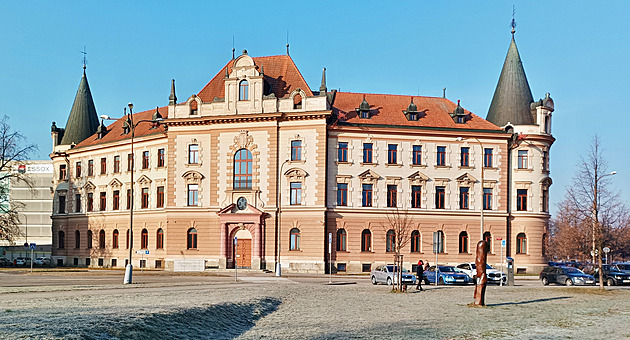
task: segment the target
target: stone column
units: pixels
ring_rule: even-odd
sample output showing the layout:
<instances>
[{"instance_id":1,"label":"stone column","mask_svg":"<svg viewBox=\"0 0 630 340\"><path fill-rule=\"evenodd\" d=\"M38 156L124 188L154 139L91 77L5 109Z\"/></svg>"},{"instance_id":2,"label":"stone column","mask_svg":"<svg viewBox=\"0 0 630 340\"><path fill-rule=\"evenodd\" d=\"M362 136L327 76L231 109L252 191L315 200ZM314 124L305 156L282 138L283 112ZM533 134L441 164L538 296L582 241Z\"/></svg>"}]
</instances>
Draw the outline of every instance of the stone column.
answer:
<instances>
[{"instance_id":1,"label":"stone column","mask_svg":"<svg viewBox=\"0 0 630 340\"><path fill-rule=\"evenodd\" d=\"M227 246L226 248L227 242L227 223L221 223L220 244L220 249L219 268L226 269L227 267Z\"/></svg>"}]
</instances>

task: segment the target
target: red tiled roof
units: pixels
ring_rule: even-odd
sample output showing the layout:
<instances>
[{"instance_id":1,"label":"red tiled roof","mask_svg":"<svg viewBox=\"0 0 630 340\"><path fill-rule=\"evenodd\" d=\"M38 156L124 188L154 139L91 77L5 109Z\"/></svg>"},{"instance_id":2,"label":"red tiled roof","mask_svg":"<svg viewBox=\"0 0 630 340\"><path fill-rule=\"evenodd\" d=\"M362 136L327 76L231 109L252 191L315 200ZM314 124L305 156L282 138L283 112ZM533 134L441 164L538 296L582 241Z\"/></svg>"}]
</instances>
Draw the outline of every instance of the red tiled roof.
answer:
<instances>
[{"instance_id":1,"label":"red tiled roof","mask_svg":"<svg viewBox=\"0 0 630 340\"><path fill-rule=\"evenodd\" d=\"M254 62L258 67L259 72L263 67L265 79L271 87L271 91L279 98L288 97L293 90L299 88L305 92L307 96L312 96L313 94L299 71L290 56L284 55L279 55L275 56L253 57ZM211 102L216 97L221 98L225 98L225 91L224 84L226 69L232 67L234 60L230 60L197 95L204 102Z\"/></svg>"},{"instance_id":2,"label":"red tiled roof","mask_svg":"<svg viewBox=\"0 0 630 340\"><path fill-rule=\"evenodd\" d=\"M108 133L101 139L97 139L98 133L94 134L76 145L75 148L89 146L117 141L127 139L132 136L128 133L123 135L123 127L126 117L122 117L111 124L107 127ZM160 132L163 133L165 132L164 126L162 125L152 130L153 125L149 122L142 122L136 126L134 136L137 138L143 136ZM152 120L152 117L156 110L155 109L145 111L136 113L133 114L133 120L135 124L141 120ZM168 114L168 106L157 108L162 118L166 119Z\"/></svg>"},{"instance_id":3,"label":"red tiled roof","mask_svg":"<svg viewBox=\"0 0 630 340\"><path fill-rule=\"evenodd\" d=\"M412 96L381 94L367 94L359 93L337 92L332 109L334 114L341 114L339 121L360 124L375 124L430 127L469 129L501 130L499 127L464 109L467 118L465 123L456 123L450 115L458 105L447 99L435 97ZM417 121L409 121L403 112L409 106L412 97L420 116ZM370 105L370 119L359 118L357 110L364 97Z\"/></svg>"}]
</instances>

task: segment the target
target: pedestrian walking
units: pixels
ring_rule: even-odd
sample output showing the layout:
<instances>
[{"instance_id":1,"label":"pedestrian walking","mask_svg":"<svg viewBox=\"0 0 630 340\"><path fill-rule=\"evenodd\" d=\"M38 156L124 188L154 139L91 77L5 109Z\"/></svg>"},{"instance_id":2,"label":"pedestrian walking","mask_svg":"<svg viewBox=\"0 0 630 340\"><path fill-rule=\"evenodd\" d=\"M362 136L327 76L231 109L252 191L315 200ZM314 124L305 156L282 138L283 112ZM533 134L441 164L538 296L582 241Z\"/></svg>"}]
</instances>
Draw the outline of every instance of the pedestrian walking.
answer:
<instances>
[{"instance_id":1,"label":"pedestrian walking","mask_svg":"<svg viewBox=\"0 0 630 340\"><path fill-rule=\"evenodd\" d=\"M417 285L416 290L420 290L421 291L423 290L421 285L423 278L423 272L424 268L423 261L421 260L419 260L417 264L416 273L417 281Z\"/></svg>"}]
</instances>

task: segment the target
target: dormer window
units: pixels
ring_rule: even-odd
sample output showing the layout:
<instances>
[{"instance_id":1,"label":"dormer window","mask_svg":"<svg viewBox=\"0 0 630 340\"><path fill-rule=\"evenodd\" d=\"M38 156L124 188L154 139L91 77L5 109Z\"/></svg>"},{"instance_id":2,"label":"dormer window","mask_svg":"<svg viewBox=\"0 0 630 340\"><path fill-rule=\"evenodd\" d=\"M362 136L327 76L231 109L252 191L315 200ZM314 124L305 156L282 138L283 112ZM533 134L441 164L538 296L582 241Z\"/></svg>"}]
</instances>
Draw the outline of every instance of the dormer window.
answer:
<instances>
[{"instance_id":1,"label":"dormer window","mask_svg":"<svg viewBox=\"0 0 630 340\"><path fill-rule=\"evenodd\" d=\"M403 112L409 121L417 121L419 117L419 112L417 111L417 107L413 100L413 97L411 97L411 101L407 108L407 110L403 110Z\"/></svg>"},{"instance_id":2,"label":"dormer window","mask_svg":"<svg viewBox=\"0 0 630 340\"><path fill-rule=\"evenodd\" d=\"M363 119L369 119L370 117L370 106L368 102L366 101L365 94L363 100L361 103L359 107L360 108L355 109L357 112L359 117Z\"/></svg>"},{"instance_id":3,"label":"dormer window","mask_svg":"<svg viewBox=\"0 0 630 340\"><path fill-rule=\"evenodd\" d=\"M198 113L198 104L196 100L192 100L190 104L190 115L197 115Z\"/></svg>"},{"instance_id":4,"label":"dormer window","mask_svg":"<svg viewBox=\"0 0 630 340\"><path fill-rule=\"evenodd\" d=\"M249 95L248 97L249 91L249 84L247 80L242 80L239 84L239 101L244 101L249 100Z\"/></svg>"},{"instance_id":5,"label":"dormer window","mask_svg":"<svg viewBox=\"0 0 630 340\"><path fill-rule=\"evenodd\" d=\"M466 120L467 116L464 110L460 105L460 101L458 99L458 102L457 106L454 111L455 112L450 113L451 116L456 123L461 124L466 123Z\"/></svg>"},{"instance_id":6,"label":"dormer window","mask_svg":"<svg viewBox=\"0 0 630 340\"><path fill-rule=\"evenodd\" d=\"M300 94L296 94L294 97L294 104L293 108L296 109L301 109L302 107L302 96Z\"/></svg>"}]
</instances>

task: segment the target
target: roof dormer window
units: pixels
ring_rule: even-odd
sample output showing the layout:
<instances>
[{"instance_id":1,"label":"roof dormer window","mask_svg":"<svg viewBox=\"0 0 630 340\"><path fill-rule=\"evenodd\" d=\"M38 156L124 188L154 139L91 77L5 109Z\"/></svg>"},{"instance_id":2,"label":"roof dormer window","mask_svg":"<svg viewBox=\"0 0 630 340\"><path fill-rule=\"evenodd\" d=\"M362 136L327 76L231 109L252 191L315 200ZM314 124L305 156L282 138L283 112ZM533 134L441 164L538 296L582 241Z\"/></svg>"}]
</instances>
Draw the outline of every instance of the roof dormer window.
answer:
<instances>
[{"instance_id":1,"label":"roof dormer window","mask_svg":"<svg viewBox=\"0 0 630 340\"><path fill-rule=\"evenodd\" d=\"M244 101L249 100L249 82L246 80L242 80L239 84L239 101Z\"/></svg>"},{"instance_id":2,"label":"roof dormer window","mask_svg":"<svg viewBox=\"0 0 630 340\"><path fill-rule=\"evenodd\" d=\"M190 115L197 115L198 113L198 104L196 100L192 100L190 103Z\"/></svg>"},{"instance_id":3,"label":"roof dormer window","mask_svg":"<svg viewBox=\"0 0 630 340\"><path fill-rule=\"evenodd\" d=\"M366 99L364 94L363 100L360 105L359 108L355 109L357 112L360 118L365 119L369 119L370 117L370 106Z\"/></svg>"},{"instance_id":4,"label":"roof dormer window","mask_svg":"<svg viewBox=\"0 0 630 340\"><path fill-rule=\"evenodd\" d=\"M417 109L417 107L413 100L413 97L411 97L411 101L407 108L407 110L403 110L403 112L409 121L417 121L419 117L419 113Z\"/></svg>"},{"instance_id":5,"label":"roof dormer window","mask_svg":"<svg viewBox=\"0 0 630 340\"><path fill-rule=\"evenodd\" d=\"M456 123L461 124L466 123L467 117L467 116L464 110L460 105L460 101L458 99L458 103L453 113L450 114L453 119Z\"/></svg>"}]
</instances>

